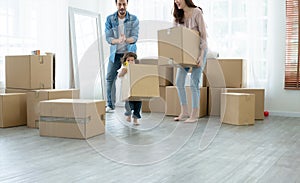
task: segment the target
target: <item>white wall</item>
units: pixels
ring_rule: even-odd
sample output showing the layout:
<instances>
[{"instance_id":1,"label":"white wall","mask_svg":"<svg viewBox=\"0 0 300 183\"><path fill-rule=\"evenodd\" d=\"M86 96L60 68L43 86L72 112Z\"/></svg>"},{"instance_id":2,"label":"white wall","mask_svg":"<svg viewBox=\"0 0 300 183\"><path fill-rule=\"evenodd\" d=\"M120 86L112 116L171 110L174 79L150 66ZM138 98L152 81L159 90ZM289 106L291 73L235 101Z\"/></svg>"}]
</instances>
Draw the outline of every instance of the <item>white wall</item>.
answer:
<instances>
[{"instance_id":1,"label":"white wall","mask_svg":"<svg viewBox=\"0 0 300 183\"><path fill-rule=\"evenodd\" d=\"M269 77L270 81L268 86L266 89L267 95L265 104L265 109L269 111L271 115L291 116L295 116L300 117L300 90L284 90L284 86L285 50L285 1L268 1L271 3L269 9L272 15L270 27L269 33L270 37L268 46L272 47L271 48L270 53L272 53L270 58L269 70L266 72L269 72Z\"/></svg>"},{"instance_id":2,"label":"white wall","mask_svg":"<svg viewBox=\"0 0 300 183\"><path fill-rule=\"evenodd\" d=\"M272 15L271 16L269 29L270 37L268 46L271 54L269 66L267 71L269 76L269 83L266 89L265 109L269 111L271 115L291 116L300 117L300 91L284 90L284 80L285 46L285 1L270 1L269 9ZM106 16L112 13L116 10L115 4L113 0L110 2L104 2L100 0L91 0L87 1L77 0L69 0L69 6L71 6L96 12L101 13L102 25L102 33L104 30L104 24ZM108 51L108 46L103 38L105 50L104 51L107 57ZM128 6L131 6L130 2Z\"/></svg>"},{"instance_id":3,"label":"white wall","mask_svg":"<svg viewBox=\"0 0 300 183\"><path fill-rule=\"evenodd\" d=\"M82 9L87 10L94 12L99 12L100 6L99 8L100 0L89 0L85 1L81 0L69 0L69 6Z\"/></svg>"}]
</instances>

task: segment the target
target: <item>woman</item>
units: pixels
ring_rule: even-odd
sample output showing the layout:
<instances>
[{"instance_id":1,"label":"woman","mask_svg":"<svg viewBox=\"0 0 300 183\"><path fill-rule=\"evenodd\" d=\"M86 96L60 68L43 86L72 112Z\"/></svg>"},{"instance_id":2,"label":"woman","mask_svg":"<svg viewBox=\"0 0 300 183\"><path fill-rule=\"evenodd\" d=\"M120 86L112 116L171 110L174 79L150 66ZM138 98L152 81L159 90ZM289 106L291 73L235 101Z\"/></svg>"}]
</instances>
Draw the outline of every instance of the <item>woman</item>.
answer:
<instances>
[{"instance_id":1,"label":"woman","mask_svg":"<svg viewBox=\"0 0 300 183\"><path fill-rule=\"evenodd\" d=\"M190 68L189 67L185 68L179 67L177 71L176 82L179 97L181 106L181 112L179 116L174 118L175 121L185 120L185 122L197 122L198 118L199 111L200 89L199 84L202 72L204 68L206 63L207 43L207 36L205 24L202 14L202 8L195 6L192 0L174 0L174 11L173 13L175 26L184 26L191 29L199 32L200 36L200 43L199 47L200 51L200 55L197 61L197 66L192 67L191 80L192 102L192 109L191 113L188 112L187 101L186 97L185 84L185 80L187 73Z\"/></svg>"}]
</instances>

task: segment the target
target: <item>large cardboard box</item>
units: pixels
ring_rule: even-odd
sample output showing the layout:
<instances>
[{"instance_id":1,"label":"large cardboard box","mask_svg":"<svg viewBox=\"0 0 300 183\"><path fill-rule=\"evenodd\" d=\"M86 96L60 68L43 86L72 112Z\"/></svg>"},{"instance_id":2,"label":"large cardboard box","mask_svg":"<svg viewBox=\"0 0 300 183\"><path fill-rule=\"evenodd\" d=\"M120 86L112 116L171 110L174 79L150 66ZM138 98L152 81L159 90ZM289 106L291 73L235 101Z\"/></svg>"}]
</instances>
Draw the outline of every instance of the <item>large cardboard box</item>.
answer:
<instances>
[{"instance_id":1,"label":"large cardboard box","mask_svg":"<svg viewBox=\"0 0 300 183\"><path fill-rule=\"evenodd\" d=\"M172 86L174 81L173 80L173 69L174 68L170 67L159 66L158 69L159 82L159 86ZM144 59L140 59L139 62L140 64L157 65L158 65L158 59L152 58L142 58Z\"/></svg>"},{"instance_id":2,"label":"large cardboard box","mask_svg":"<svg viewBox=\"0 0 300 183\"><path fill-rule=\"evenodd\" d=\"M166 87L164 86L160 86L159 89L160 93L160 97L158 97L152 98L148 100L144 100L142 103L142 112L150 112L165 113L166 109Z\"/></svg>"},{"instance_id":3,"label":"large cardboard box","mask_svg":"<svg viewBox=\"0 0 300 183\"><path fill-rule=\"evenodd\" d=\"M79 90L77 89L44 89L42 90L32 90L29 92L27 92L27 126L31 128L38 128L39 126L39 113L40 115L39 106L39 102L44 100L63 99L63 98L68 99L66 98L73 99L71 98L78 99L79 97Z\"/></svg>"},{"instance_id":4,"label":"large cardboard box","mask_svg":"<svg viewBox=\"0 0 300 183\"><path fill-rule=\"evenodd\" d=\"M195 66L198 59L200 55L200 49L198 49L200 44L200 39L199 32L194 31L183 26L178 26L180 27L175 27L167 29L159 30L158 33L158 49L159 61L159 65L170 65L177 64L187 66Z\"/></svg>"},{"instance_id":5,"label":"large cardboard box","mask_svg":"<svg viewBox=\"0 0 300 183\"><path fill-rule=\"evenodd\" d=\"M252 88L227 88L223 90L223 93L247 93L254 94L255 96L255 119L261 120L264 119L264 99L265 101L264 95L265 91L264 89Z\"/></svg>"},{"instance_id":6,"label":"large cardboard box","mask_svg":"<svg viewBox=\"0 0 300 183\"><path fill-rule=\"evenodd\" d=\"M158 67L159 66L155 65L133 64L129 64L128 66L128 70L124 77L123 76L121 80L122 96L122 100L136 100L149 99L153 97L160 97L159 88Z\"/></svg>"},{"instance_id":7,"label":"large cardboard box","mask_svg":"<svg viewBox=\"0 0 300 183\"><path fill-rule=\"evenodd\" d=\"M19 56L6 56L5 58L6 88L27 89L53 89L53 57L49 55L21 55Z\"/></svg>"},{"instance_id":8,"label":"large cardboard box","mask_svg":"<svg viewBox=\"0 0 300 183\"><path fill-rule=\"evenodd\" d=\"M207 59L207 63L205 69L205 75L207 79L207 83L206 81L207 86L217 88L241 88L246 87L247 78L247 74L246 61L243 59L220 59L222 58L215 59L211 58L213 59Z\"/></svg>"},{"instance_id":9,"label":"large cardboard box","mask_svg":"<svg viewBox=\"0 0 300 183\"><path fill-rule=\"evenodd\" d=\"M180 114L181 108L179 99L176 87L174 86L167 86L166 89L166 105L167 103L166 111L166 115L174 116L178 116ZM203 117L207 115L207 87L201 87L200 90L199 112L198 118L199 117ZM186 94L188 102L188 110L191 111L192 109L192 98L191 91L190 87L186 87Z\"/></svg>"},{"instance_id":10,"label":"large cardboard box","mask_svg":"<svg viewBox=\"0 0 300 183\"><path fill-rule=\"evenodd\" d=\"M40 121L39 128L40 136L45 136L60 137L71 138L86 139L98 135L105 133L105 101L99 100L72 99L71 99L56 99L54 100L40 101Z\"/></svg>"},{"instance_id":11,"label":"large cardboard box","mask_svg":"<svg viewBox=\"0 0 300 183\"><path fill-rule=\"evenodd\" d=\"M26 125L26 94L22 93L12 93L8 94L2 93L0 95L0 127L12 127L17 126Z\"/></svg>"},{"instance_id":12,"label":"large cardboard box","mask_svg":"<svg viewBox=\"0 0 300 183\"><path fill-rule=\"evenodd\" d=\"M222 123L232 124L235 125L251 125L255 124L255 96L254 94L242 93L221 93L221 115L220 119Z\"/></svg>"}]
</instances>

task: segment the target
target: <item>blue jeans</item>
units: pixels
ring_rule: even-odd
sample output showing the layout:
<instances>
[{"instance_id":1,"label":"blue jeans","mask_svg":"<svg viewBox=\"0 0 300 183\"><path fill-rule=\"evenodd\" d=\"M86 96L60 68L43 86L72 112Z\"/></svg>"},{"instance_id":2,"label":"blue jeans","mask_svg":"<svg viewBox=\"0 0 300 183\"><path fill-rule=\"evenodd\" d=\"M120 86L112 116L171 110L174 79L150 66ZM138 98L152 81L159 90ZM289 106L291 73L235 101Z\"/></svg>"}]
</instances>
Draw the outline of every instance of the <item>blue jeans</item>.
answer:
<instances>
[{"instance_id":1,"label":"blue jeans","mask_svg":"<svg viewBox=\"0 0 300 183\"><path fill-rule=\"evenodd\" d=\"M116 53L114 62L109 61L108 63L106 79L107 82L106 83L107 101L107 106L113 109L115 109L116 95L116 91L115 80L116 82L118 72L116 72L120 69L121 65L121 61L120 61L124 54L117 54Z\"/></svg>"},{"instance_id":2,"label":"blue jeans","mask_svg":"<svg viewBox=\"0 0 300 183\"><path fill-rule=\"evenodd\" d=\"M201 77L201 74L206 64L206 55L207 51L205 51L204 54L203 59L203 63L201 67L192 67L191 80L190 87L191 85L192 99L192 108L199 108L200 94L200 89L199 85ZM176 80L176 84L179 98L181 106L186 105L187 105L187 100L185 86L185 81L189 68L190 67L182 68L184 67L179 67L177 70Z\"/></svg>"}]
</instances>

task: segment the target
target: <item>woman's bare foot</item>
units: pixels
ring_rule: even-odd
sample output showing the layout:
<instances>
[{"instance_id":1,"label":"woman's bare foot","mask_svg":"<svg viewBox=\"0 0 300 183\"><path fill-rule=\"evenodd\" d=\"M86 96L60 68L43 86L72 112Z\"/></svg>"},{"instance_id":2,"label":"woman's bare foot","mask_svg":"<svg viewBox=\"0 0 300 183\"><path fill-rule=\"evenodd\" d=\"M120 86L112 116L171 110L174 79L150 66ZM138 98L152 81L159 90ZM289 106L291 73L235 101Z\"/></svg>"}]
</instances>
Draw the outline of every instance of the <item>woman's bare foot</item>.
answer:
<instances>
[{"instance_id":1,"label":"woman's bare foot","mask_svg":"<svg viewBox=\"0 0 300 183\"><path fill-rule=\"evenodd\" d=\"M179 116L174 118L174 121L182 121L190 117L189 116L188 114L180 114Z\"/></svg>"},{"instance_id":2,"label":"woman's bare foot","mask_svg":"<svg viewBox=\"0 0 300 183\"><path fill-rule=\"evenodd\" d=\"M127 122L131 122L131 116L127 116L126 119Z\"/></svg>"},{"instance_id":3,"label":"woman's bare foot","mask_svg":"<svg viewBox=\"0 0 300 183\"><path fill-rule=\"evenodd\" d=\"M183 122L188 123L193 123L198 121L198 118L191 118L193 117L187 119Z\"/></svg>"}]
</instances>

